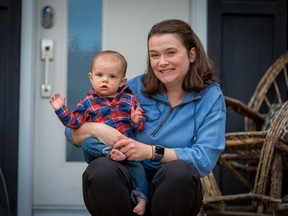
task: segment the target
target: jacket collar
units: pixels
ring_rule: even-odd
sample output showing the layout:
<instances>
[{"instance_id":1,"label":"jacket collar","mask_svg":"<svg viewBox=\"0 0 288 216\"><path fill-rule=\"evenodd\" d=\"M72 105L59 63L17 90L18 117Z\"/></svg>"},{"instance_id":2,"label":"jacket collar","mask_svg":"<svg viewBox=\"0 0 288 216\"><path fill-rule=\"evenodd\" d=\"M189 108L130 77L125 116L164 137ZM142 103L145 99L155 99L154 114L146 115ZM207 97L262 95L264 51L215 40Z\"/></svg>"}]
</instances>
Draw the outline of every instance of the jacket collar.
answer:
<instances>
[{"instance_id":1,"label":"jacket collar","mask_svg":"<svg viewBox=\"0 0 288 216\"><path fill-rule=\"evenodd\" d=\"M180 104L184 104L189 103L196 100L200 100L201 99L203 94L203 90L195 92L190 92L186 94L186 95ZM152 96L152 98L156 100L161 102L169 104L169 100L166 94L161 92L159 93L158 93Z\"/></svg>"}]
</instances>

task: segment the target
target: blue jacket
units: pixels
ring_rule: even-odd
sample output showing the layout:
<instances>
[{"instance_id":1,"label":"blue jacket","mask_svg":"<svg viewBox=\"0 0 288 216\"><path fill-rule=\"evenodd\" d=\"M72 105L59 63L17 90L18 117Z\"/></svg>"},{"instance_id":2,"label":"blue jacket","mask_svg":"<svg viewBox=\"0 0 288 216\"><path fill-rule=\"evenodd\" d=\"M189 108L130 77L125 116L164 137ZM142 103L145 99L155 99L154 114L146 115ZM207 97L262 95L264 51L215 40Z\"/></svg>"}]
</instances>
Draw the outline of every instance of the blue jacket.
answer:
<instances>
[{"instance_id":1,"label":"blue jacket","mask_svg":"<svg viewBox=\"0 0 288 216\"><path fill-rule=\"evenodd\" d=\"M144 130L136 134L136 140L146 144L156 145L157 144L165 147L174 149L179 158L193 165L196 169L200 176L204 176L211 172L216 164L220 154L225 149L225 135L226 113L226 108L223 95L219 85L211 82L210 85L201 91L188 93L180 104L173 108L170 105L167 97L164 93L159 93L152 97L142 94L141 90L143 87L141 80L143 74L128 81L127 85L131 88L137 97L146 116L146 126ZM147 168L160 168L163 164L155 161L147 160L142 163Z\"/></svg>"}]
</instances>

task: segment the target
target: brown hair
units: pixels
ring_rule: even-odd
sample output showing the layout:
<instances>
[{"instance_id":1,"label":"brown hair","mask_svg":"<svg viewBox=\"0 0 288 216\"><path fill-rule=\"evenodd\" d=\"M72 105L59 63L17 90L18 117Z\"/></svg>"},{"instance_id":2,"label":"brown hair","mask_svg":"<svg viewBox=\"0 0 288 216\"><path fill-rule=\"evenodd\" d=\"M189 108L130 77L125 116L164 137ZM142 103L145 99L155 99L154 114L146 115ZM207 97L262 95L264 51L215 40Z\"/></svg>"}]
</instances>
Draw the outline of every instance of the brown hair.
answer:
<instances>
[{"instance_id":1,"label":"brown hair","mask_svg":"<svg viewBox=\"0 0 288 216\"><path fill-rule=\"evenodd\" d=\"M189 70L183 82L182 87L184 90L188 92L201 90L207 86L207 81L209 80L217 82L213 63L210 58L206 55L205 51L201 42L197 35L195 34L189 24L181 20L174 19L166 20L161 22L154 25L151 29L148 35L147 44L147 48L149 52L148 44L150 38L155 35L168 34L174 34L181 40L187 51L188 56L190 51L194 46L196 50L196 57L194 62L190 64ZM154 73L150 62L149 53L148 51L148 56L147 63L148 67L143 79L144 89L143 87L142 92L147 94L152 95L160 91L166 91L165 87L157 78Z\"/></svg>"},{"instance_id":2,"label":"brown hair","mask_svg":"<svg viewBox=\"0 0 288 216\"><path fill-rule=\"evenodd\" d=\"M122 71L124 76L126 76L127 64L127 62L124 56L118 52L117 51L109 50L106 50L102 51L96 54L93 59L91 65L91 69L90 69L92 73L92 68L94 63L98 57L100 57L104 55L109 55L113 56L115 60L119 60L121 62L122 66Z\"/></svg>"}]
</instances>

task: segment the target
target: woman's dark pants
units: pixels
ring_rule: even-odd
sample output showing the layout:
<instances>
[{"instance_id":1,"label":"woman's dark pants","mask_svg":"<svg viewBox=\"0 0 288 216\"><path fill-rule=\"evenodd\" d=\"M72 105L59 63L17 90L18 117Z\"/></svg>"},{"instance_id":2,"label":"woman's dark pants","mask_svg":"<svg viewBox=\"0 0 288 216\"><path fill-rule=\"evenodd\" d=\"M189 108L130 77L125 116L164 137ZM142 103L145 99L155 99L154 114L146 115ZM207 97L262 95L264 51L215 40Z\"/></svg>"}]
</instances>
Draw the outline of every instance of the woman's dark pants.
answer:
<instances>
[{"instance_id":1,"label":"woman's dark pants","mask_svg":"<svg viewBox=\"0 0 288 216\"><path fill-rule=\"evenodd\" d=\"M146 170L147 179L149 183L149 200L146 209L145 216L190 216L197 215L202 205L202 191L200 179L198 174L192 165L180 160L176 160L165 164L162 168L157 171L151 170ZM133 215L132 210L134 206L130 198L130 194L132 189L132 181L128 170L119 162L114 161L106 157L101 157L92 161L88 166L83 174L83 194L85 205L92 216L128 216Z\"/></svg>"}]
</instances>

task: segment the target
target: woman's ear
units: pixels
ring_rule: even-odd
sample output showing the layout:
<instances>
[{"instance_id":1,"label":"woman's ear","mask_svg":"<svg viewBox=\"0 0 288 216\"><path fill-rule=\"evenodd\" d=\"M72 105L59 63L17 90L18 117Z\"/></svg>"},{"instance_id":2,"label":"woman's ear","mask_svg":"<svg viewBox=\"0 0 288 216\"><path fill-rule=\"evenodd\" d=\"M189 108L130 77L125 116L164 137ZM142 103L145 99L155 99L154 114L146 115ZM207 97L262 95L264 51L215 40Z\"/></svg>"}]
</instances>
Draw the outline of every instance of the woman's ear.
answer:
<instances>
[{"instance_id":1,"label":"woman's ear","mask_svg":"<svg viewBox=\"0 0 288 216\"><path fill-rule=\"evenodd\" d=\"M195 60L196 58L196 48L194 47L192 48L191 49L189 53L189 59L192 64Z\"/></svg>"}]
</instances>

